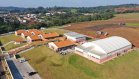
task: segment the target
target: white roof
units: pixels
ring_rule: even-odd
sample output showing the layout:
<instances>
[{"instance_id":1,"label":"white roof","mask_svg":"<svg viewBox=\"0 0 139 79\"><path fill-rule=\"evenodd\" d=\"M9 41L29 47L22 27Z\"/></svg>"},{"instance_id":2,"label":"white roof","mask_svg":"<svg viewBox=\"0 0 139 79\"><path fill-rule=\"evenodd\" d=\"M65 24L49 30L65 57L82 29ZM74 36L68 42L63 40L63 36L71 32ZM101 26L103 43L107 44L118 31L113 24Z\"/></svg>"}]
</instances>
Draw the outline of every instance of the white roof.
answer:
<instances>
[{"instance_id":1,"label":"white roof","mask_svg":"<svg viewBox=\"0 0 139 79\"><path fill-rule=\"evenodd\" d=\"M102 39L95 41L91 42L94 44L98 45L99 46L107 53L120 49L127 46L132 45L129 41L124 38L117 36L113 36L111 37L107 37L109 38Z\"/></svg>"},{"instance_id":2,"label":"white roof","mask_svg":"<svg viewBox=\"0 0 139 79\"><path fill-rule=\"evenodd\" d=\"M80 37L85 37L87 35L83 35L75 32L71 32L69 33L64 33L64 35L77 38Z\"/></svg>"}]
</instances>

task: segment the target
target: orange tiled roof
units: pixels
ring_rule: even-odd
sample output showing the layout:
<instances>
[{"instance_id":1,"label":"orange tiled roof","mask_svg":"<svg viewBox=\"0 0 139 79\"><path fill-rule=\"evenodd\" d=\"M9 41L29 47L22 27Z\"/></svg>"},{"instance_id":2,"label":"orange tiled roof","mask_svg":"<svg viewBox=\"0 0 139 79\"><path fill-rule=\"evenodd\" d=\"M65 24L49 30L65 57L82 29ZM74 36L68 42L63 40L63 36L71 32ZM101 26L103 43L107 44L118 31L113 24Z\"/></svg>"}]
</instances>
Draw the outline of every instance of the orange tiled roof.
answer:
<instances>
[{"instance_id":1,"label":"orange tiled roof","mask_svg":"<svg viewBox=\"0 0 139 79\"><path fill-rule=\"evenodd\" d=\"M15 40L15 42L22 42L24 40L20 39L16 39L18 40Z\"/></svg>"},{"instance_id":2,"label":"orange tiled roof","mask_svg":"<svg viewBox=\"0 0 139 79\"><path fill-rule=\"evenodd\" d=\"M16 34L20 34L27 31L25 30L24 30L15 31L18 33Z\"/></svg>"},{"instance_id":3,"label":"orange tiled roof","mask_svg":"<svg viewBox=\"0 0 139 79\"><path fill-rule=\"evenodd\" d=\"M50 33L42 35L43 38L47 38L59 36L55 31L54 33Z\"/></svg>"},{"instance_id":4,"label":"orange tiled roof","mask_svg":"<svg viewBox=\"0 0 139 79\"><path fill-rule=\"evenodd\" d=\"M38 31L33 33L37 34L36 35L40 34L44 34L44 32L42 31Z\"/></svg>"},{"instance_id":5,"label":"orange tiled roof","mask_svg":"<svg viewBox=\"0 0 139 79\"><path fill-rule=\"evenodd\" d=\"M27 31L32 32L39 31L36 29L30 29Z\"/></svg>"},{"instance_id":6,"label":"orange tiled roof","mask_svg":"<svg viewBox=\"0 0 139 79\"><path fill-rule=\"evenodd\" d=\"M22 33L26 36L31 36L33 34L30 32L26 33Z\"/></svg>"},{"instance_id":7,"label":"orange tiled roof","mask_svg":"<svg viewBox=\"0 0 139 79\"><path fill-rule=\"evenodd\" d=\"M37 35L33 35L35 36L31 36L29 37L33 40L39 39L41 38Z\"/></svg>"},{"instance_id":8,"label":"orange tiled roof","mask_svg":"<svg viewBox=\"0 0 139 79\"><path fill-rule=\"evenodd\" d=\"M8 54L11 54L16 52L18 51L12 51L8 52Z\"/></svg>"},{"instance_id":9,"label":"orange tiled roof","mask_svg":"<svg viewBox=\"0 0 139 79\"><path fill-rule=\"evenodd\" d=\"M55 45L59 48L69 46L74 45L74 43L69 40L65 40L67 41L54 42Z\"/></svg>"}]
</instances>

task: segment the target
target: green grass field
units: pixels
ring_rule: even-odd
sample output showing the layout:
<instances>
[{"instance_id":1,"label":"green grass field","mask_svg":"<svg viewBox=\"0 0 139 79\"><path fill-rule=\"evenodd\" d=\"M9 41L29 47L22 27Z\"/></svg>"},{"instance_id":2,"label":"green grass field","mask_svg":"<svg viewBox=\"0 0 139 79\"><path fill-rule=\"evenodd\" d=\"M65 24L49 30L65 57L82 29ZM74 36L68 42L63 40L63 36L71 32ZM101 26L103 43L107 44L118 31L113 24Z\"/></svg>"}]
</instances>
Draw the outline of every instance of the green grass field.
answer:
<instances>
[{"instance_id":1,"label":"green grass field","mask_svg":"<svg viewBox=\"0 0 139 79\"><path fill-rule=\"evenodd\" d=\"M25 56L29 62L35 69L40 75L43 79L80 79L139 79L139 75L138 77L139 71L139 51L135 51L135 50L129 52L124 55L118 57L113 60L111 60L107 62L102 65L97 64L92 61L89 60L85 58L75 54L74 53L63 56L57 53L45 46L41 46L43 47L38 47L34 49L21 54L20 55L21 57Z\"/></svg>"},{"instance_id":2,"label":"green grass field","mask_svg":"<svg viewBox=\"0 0 139 79\"><path fill-rule=\"evenodd\" d=\"M127 26L132 26L139 27L139 23L126 23Z\"/></svg>"},{"instance_id":3,"label":"green grass field","mask_svg":"<svg viewBox=\"0 0 139 79\"><path fill-rule=\"evenodd\" d=\"M16 36L13 34L8 36L2 37L0 37L0 40L2 44L5 44L11 41L13 41L17 39L22 39L21 36Z\"/></svg>"},{"instance_id":4,"label":"green grass field","mask_svg":"<svg viewBox=\"0 0 139 79\"><path fill-rule=\"evenodd\" d=\"M14 43L11 43L4 47L6 51L9 50L22 46L28 44L27 41L26 43L18 44L15 45Z\"/></svg>"},{"instance_id":5,"label":"green grass field","mask_svg":"<svg viewBox=\"0 0 139 79\"><path fill-rule=\"evenodd\" d=\"M64 30L60 30L54 29L56 30L42 30L46 33L55 32L59 34L59 35L63 35L63 33L68 33L68 31Z\"/></svg>"},{"instance_id":6,"label":"green grass field","mask_svg":"<svg viewBox=\"0 0 139 79\"><path fill-rule=\"evenodd\" d=\"M126 14L120 14L114 15L117 17L121 17L128 18L139 19L139 15L138 17L139 13L128 13Z\"/></svg>"}]
</instances>

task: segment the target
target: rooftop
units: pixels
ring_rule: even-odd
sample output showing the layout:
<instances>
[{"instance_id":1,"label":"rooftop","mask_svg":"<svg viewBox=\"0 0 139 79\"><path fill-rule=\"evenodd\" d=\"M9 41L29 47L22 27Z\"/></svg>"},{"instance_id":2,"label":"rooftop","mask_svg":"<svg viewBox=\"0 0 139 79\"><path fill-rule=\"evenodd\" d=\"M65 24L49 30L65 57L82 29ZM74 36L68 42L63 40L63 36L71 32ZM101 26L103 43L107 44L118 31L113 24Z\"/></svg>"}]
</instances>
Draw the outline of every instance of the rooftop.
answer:
<instances>
[{"instance_id":1,"label":"rooftop","mask_svg":"<svg viewBox=\"0 0 139 79\"><path fill-rule=\"evenodd\" d=\"M55 32L51 33L45 34L42 35L43 38L48 38L60 36Z\"/></svg>"},{"instance_id":2,"label":"rooftop","mask_svg":"<svg viewBox=\"0 0 139 79\"><path fill-rule=\"evenodd\" d=\"M31 32L35 32L39 30L35 29L30 29L27 31Z\"/></svg>"},{"instance_id":3,"label":"rooftop","mask_svg":"<svg viewBox=\"0 0 139 79\"><path fill-rule=\"evenodd\" d=\"M33 35L35 36L30 36L31 39L34 40L40 39L41 38L37 35Z\"/></svg>"},{"instance_id":4,"label":"rooftop","mask_svg":"<svg viewBox=\"0 0 139 79\"><path fill-rule=\"evenodd\" d=\"M87 35L83 35L75 32L72 32L68 33L64 33L65 36L75 37L76 38L81 37L85 37Z\"/></svg>"},{"instance_id":5,"label":"rooftop","mask_svg":"<svg viewBox=\"0 0 139 79\"><path fill-rule=\"evenodd\" d=\"M34 35L43 34L45 33L42 31L38 31L34 32L36 34Z\"/></svg>"},{"instance_id":6,"label":"rooftop","mask_svg":"<svg viewBox=\"0 0 139 79\"><path fill-rule=\"evenodd\" d=\"M22 33L26 36L31 36L33 34L30 32L26 33Z\"/></svg>"},{"instance_id":7,"label":"rooftop","mask_svg":"<svg viewBox=\"0 0 139 79\"><path fill-rule=\"evenodd\" d=\"M69 46L74 45L74 43L69 40L65 40L67 41L54 42L55 45L59 48Z\"/></svg>"},{"instance_id":8,"label":"rooftop","mask_svg":"<svg viewBox=\"0 0 139 79\"><path fill-rule=\"evenodd\" d=\"M16 39L18 40L15 40L15 42L22 42L24 40L20 39Z\"/></svg>"},{"instance_id":9,"label":"rooftop","mask_svg":"<svg viewBox=\"0 0 139 79\"><path fill-rule=\"evenodd\" d=\"M15 31L18 33L16 34L20 34L27 31L25 30L24 30Z\"/></svg>"}]
</instances>

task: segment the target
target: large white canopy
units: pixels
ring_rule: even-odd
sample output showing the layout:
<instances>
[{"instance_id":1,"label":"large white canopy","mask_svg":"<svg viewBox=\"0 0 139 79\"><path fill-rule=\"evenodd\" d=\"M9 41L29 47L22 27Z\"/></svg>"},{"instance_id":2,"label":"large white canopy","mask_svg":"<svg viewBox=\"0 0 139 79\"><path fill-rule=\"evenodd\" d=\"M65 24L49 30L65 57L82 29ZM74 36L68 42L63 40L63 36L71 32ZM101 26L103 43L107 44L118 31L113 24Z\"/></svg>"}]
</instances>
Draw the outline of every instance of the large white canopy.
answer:
<instances>
[{"instance_id":1,"label":"large white canopy","mask_svg":"<svg viewBox=\"0 0 139 79\"><path fill-rule=\"evenodd\" d=\"M98 45L100 47L107 53L120 49L127 46L132 45L129 41L124 38L117 36L113 36L111 37L107 37L109 38L102 39L95 41L91 42L94 44Z\"/></svg>"}]
</instances>

